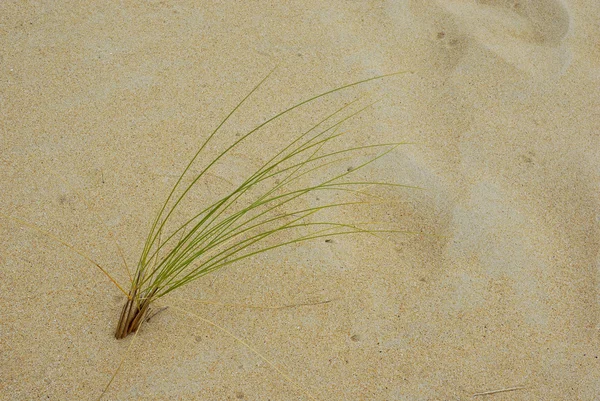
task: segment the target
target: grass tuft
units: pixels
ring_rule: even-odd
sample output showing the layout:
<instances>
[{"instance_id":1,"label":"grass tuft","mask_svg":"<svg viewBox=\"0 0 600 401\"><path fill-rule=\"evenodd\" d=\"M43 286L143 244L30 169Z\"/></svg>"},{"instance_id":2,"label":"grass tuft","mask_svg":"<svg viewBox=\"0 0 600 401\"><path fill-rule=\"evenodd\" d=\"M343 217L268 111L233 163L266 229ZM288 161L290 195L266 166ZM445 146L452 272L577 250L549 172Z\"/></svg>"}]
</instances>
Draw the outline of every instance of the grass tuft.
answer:
<instances>
[{"instance_id":1,"label":"grass tuft","mask_svg":"<svg viewBox=\"0 0 600 401\"><path fill-rule=\"evenodd\" d=\"M255 171L244 178L228 192L193 215L186 216L184 204L192 195L202 179L218 162L267 125L280 120L293 110L345 89L401 73L397 73L367 79L330 90L296 104L270 118L239 137L230 145L207 162L204 168L196 167L201 156L206 159L207 147L227 121L265 81L270 73L244 97L222 121L203 143L182 172L153 221L135 271L130 276L130 286L125 304L121 312L115 335L119 340L136 331L148 316L153 302L182 286L224 267L251 257L277 248L323 237L398 231L368 228L364 225L330 220L326 217L333 210L368 203L368 200L339 201L324 201L310 205L317 194L326 199L337 199L346 194L366 197L365 188L376 186L403 187L398 184L356 179L357 172L393 151L403 143L385 143L339 148L346 133L343 129L344 124L362 113L373 104L357 109L358 99L328 113L307 130L296 134L291 141ZM353 168L343 168L349 160L353 161Z\"/></svg>"}]
</instances>

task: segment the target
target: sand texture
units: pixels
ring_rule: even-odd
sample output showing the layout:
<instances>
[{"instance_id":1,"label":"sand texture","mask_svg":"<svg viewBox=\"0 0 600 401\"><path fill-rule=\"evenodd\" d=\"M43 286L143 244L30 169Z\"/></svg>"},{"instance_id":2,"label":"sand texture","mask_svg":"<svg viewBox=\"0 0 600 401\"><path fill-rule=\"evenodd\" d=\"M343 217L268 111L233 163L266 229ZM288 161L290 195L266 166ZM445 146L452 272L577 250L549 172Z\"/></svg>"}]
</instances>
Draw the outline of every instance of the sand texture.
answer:
<instances>
[{"instance_id":1,"label":"sand texture","mask_svg":"<svg viewBox=\"0 0 600 401\"><path fill-rule=\"evenodd\" d=\"M115 1L99 2L1 1L0 11L0 400L120 400L590 400L600 400L600 43L600 2L579 0L301 1ZM208 199L259 165L299 129L335 107L356 98L379 103L345 125L351 144L410 141L367 170L364 176L425 189L379 188L377 202L365 213L348 208L343 217L361 221L380 222L424 235L353 236L298 244L245 260L176 291L158 302L169 308L144 325L135 339L115 340L113 334L124 296L97 268L80 255L5 215L22 217L83 251L123 283L128 280L110 231L114 233L129 265L135 265L153 217L197 147L237 103L275 66L274 73L224 127L210 152L288 106L328 89L373 76L404 70L406 74L367 84L306 108L245 145L201 184ZM326 300L330 303L279 309L266 308ZM101 395L125 354L123 365L105 394ZM264 307L251 309L221 304L250 304Z\"/></svg>"}]
</instances>

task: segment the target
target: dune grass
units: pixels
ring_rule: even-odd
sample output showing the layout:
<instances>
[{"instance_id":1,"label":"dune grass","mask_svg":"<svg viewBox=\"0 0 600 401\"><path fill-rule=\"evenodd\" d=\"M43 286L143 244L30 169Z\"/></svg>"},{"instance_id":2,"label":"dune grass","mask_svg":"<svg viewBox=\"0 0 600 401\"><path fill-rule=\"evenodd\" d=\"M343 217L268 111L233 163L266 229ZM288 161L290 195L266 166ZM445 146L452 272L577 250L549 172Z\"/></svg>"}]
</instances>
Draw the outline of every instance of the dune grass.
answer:
<instances>
[{"instance_id":1,"label":"dune grass","mask_svg":"<svg viewBox=\"0 0 600 401\"><path fill-rule=\"evenodd\" d=\"M357 109L357 99L324 116L310 128L293 136L289 143L227 193L190 216L180 216L177 224L173 217L183 210L182 205L206 175L218 162L267 125L276 122L292 111L322 98L351 87L400 74L396 73L362 80L319 94L294 105L268 119L239 137L224 150L214 156L198 172L192 167L202 158L206 159L207 147L228 120L265 81L270 74L251 90L221 122L203 143L182 172L153 221L135 271L130 274L130 289L119 319L115 335L119 340L136 331L148 316L152 303L174 290L221 268L276 248L319 238L361 233L394 232L399 230L374 229L364 225L319 218L329 210L367 203L362 188L376 186L403 186L399 184L351 179L362 169L392 151L403 143L369 144L351 147L338 147L346 132L342 129L345 123L366 110L371 104ZM310 206L309 196L324 192L357 195L361 200L324 202ZM351 169L343 168L351 159L357 164Z\"/></svg>"}]
</instances>

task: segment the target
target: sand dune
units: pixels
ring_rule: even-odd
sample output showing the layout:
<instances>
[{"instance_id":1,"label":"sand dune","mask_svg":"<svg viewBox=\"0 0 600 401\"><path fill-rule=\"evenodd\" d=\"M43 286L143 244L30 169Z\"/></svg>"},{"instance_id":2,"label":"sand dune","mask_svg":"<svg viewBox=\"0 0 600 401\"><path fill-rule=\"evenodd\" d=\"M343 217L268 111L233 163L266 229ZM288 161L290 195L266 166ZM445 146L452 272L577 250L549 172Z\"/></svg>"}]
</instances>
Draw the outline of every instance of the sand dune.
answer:
<instances>
[{"instance_id":1,"label":"sand dune","mask_svg":"<svg viewBox=\"0 0 600 401\"><path fill-rule=\"evenodd\" d=\"M409 73L366 86L335 100L342 103L360 95L380 102L347 125L351 143L411 141L369 172L383 180L420 186L426 190L388 190L379 193L382 202L365 212L348 208L344 218L382 222L427 235L364 237L290 247L228 268L163 300L170 307L144 326L128 351L131 340L116 341L112 334L124 298L117 288L83 258L19 223L0 217L0 400L83 400L99 398L124 354L129 355L103 400L361 400L467 400L475 394L495 400L597 400L600 389L598 274L600 263L600 49L599 4L594 1L439 0L435 1L299 2L93 2L76 4L4 2L0 6L0 213L24 217L88 253L122 282L128 281L117 250L100 221L114 231L130 265L137 260L149 222L198 143L270 69L280 66L262 89L229 121L214 149L284 107L326 89L379 74L402 70ZM293 127L301 126L335 104L331 99L240 150L232 164L218 167L203 185L207 199L273 152ZM193 300L271 307L332 299L330 303L297 308L253 309L197 303ZM274 363L280 373L235 338L176 308L189 309L225 328ZM92 212L82 203L79 192L88 197Z\"/></svg>"}]
</instances>

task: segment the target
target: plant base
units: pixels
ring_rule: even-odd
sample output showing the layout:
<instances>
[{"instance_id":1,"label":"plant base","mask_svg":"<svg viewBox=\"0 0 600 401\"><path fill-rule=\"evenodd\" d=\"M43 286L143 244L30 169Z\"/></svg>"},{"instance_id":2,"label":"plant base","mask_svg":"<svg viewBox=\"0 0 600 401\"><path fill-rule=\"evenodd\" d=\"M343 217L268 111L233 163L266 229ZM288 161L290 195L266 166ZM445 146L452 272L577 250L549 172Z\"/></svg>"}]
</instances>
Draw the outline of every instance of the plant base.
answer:
<instances>
[{"instance_id":1,"label":"plant base","mask_svg":"<svg viewBox=\"0 0 600 401\"><path fill-rule=\"evenodd\" d=\"M122 310L115 334L116 339L121 339L127 337L128 335L137 331L141 324L147 317L149 310L150 300L140 300L130 296L127 300Z\"/></svg>"}]
</instances>

